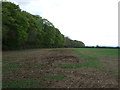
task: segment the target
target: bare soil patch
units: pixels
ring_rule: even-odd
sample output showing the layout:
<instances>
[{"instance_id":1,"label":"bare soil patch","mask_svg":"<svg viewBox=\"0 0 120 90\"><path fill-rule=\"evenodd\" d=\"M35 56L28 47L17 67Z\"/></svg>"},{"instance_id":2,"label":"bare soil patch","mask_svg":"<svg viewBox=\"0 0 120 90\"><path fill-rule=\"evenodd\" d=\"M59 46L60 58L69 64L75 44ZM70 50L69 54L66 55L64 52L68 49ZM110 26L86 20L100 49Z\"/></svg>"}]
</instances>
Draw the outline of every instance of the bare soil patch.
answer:
<instances>
[{"instance_id":1,"label":"bare soil patch","mask_svg":"<svg viewBox=\"0 0 120 90\"><path fill-rule=\"evenodd\" d=\"M84 60L79 58L71 53L74 51L71 49L44 49L40 50L35 50L17 51L7 52L3 52L3 60L7 58L8 58L12 59L7 62L3 62L3 82L3 87L9 87L10 85L11 84L7 82L11 81L18 80L18 83L20 80L24 80L33 79L35 80L31 83L36 83L36 85L41 87L41 86L45 88L101 88L105 87L106 88L110 87L114 88L118 87L117 79L111 75L107 73L103 72L96 68L85 67L75 68L66 68L64 69L59 67L59 65L66 63L81 63L86 61ZM9 70L5 69L4 68L5 67L10 64L15 64L13 63L17 63L20 65L19 67L15 66L14 68ZM16 87L20 87L22 86L18 86ZM55 78L53 77L54 75L55 77Z\"/></svg>"}]
</instances>

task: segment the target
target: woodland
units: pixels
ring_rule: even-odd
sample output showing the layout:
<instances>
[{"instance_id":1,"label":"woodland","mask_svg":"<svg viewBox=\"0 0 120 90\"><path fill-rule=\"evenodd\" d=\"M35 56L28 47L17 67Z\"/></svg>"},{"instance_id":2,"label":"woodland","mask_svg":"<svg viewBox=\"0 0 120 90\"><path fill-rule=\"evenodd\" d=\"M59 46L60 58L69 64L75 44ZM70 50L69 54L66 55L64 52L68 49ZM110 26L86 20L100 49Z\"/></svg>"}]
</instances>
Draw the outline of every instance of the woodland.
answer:
<instances>
[{"instance_id":1,"label":"woodland","mask_svg":"<svg viewBox=\"0 0 120 90\"><path fill-rule=\"evenodd\" d=\"M46 19L45 19L38 15L34 15L20 9L19 5L17 5L11 2L2 2L2 47L3 45L2 49L5 50L25 49L38 48L75 48L84 47L85 45L82 41L74 40L73 40L68 37L67 37L61 33L59 29L54 26L53 23Z\"/></svg>"}]
</instances>

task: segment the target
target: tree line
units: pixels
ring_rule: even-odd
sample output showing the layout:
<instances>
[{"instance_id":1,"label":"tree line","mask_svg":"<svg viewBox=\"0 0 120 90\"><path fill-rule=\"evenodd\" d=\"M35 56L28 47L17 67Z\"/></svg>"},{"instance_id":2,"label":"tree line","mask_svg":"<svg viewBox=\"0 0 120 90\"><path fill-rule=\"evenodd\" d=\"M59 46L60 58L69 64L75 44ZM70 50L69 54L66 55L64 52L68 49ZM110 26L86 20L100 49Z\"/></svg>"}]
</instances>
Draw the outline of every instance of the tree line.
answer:
<instances>
[{"instance_id":1,"label":"tree line","mask_svg":"<svg viewBox=\"0 0 120 90\"><path fill-rule=\"evenodd\" d=\"M54 26L51 22L46 19L45 19L38 15L33 15L27 12L20 9L19 6L11 2L2 2L2 49L5 50L19 49L32 48L51 48L68 47L83 47L86 45L83 42L75 40L72 40L67 37L64 36L59 30L59 29Z\"/></svg>"}]
</instances>

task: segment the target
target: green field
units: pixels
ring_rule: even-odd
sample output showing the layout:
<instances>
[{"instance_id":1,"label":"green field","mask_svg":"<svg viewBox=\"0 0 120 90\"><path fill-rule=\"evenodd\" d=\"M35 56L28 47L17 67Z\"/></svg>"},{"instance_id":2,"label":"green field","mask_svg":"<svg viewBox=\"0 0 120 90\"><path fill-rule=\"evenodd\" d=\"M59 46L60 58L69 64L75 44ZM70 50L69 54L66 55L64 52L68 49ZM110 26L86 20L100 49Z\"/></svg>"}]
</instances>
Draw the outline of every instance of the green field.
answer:
<instances>
[{"instance_id":1,"label":"green field","mask_svg":"<svg viewBox=\"0 0 120 90\"><path fill-rule=\"evenodd\" d=\"M59 49L41 49L14 51L4 51L3 54L3 61L2 59L3 67L3 88L69 88L95 88L100 87L98 88L118 87L118 49L95 48L66 48L68 49L63 48Z\"/></svg>"}]
</instances>

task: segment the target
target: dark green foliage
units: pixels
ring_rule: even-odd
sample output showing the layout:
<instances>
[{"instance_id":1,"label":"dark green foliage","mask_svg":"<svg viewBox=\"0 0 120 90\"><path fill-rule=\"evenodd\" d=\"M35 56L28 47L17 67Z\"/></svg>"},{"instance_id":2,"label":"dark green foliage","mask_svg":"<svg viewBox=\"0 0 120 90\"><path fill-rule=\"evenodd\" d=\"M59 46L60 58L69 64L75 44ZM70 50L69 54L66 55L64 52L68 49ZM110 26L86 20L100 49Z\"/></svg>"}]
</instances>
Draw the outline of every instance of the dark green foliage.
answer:
<instances>
[{"instance_id":1,"label":"dark green foliage","mask_svg":"<svg viewBox=\"0 0 120 90\"><path fill-rule=\"evenodd\" d=\"M83 42L75 40L71 40L70 38L66 37L65 38L64 47L68 47L67 48L71 47L72 49L72 47L77 48L84 47L85 45Z\"/></svg>"},{"instance_id":2,"label":"dark green foliage","mask_svg":"<svg viewBox=\"0 0 120 90\"><path fill-rule=\"evenodd\" d=\"M3 16L2 23L2 38L3 50L17 49L32 48L44 48L65 47L80 47L81 45L84 46L84 44L82 42L78 41L73 41L63 37L65 36L58 30L60 29L55 28L53 24L49 21L47 19L43 19L43 18L37 15L33 15L25 11L22 11L19 7L19 6L13 3L9 2L2 2L2 18ZM70 40L70 44L69 42Z\"/></svg>"},{"instance_id":3,"label":"dark green foliage","mask_svg":"<svg viewBox=\"0 0 120 90\"><path fill-rule=\"evenodd\" d=\"M19 47L21 43L23 43L26 39L27 41L27 35L26 31L28 27L27 21L26 20L24 16L22 15L21 10L18 5L16 5L10 2L3 2L2 5L3 6L2 9L2 14L3 20L2 18L3 23L2 26L3 24L2 28L3 27L2 31L3 35L2 34L3 38L2 36L3 42L3 49L14 49Z\"/></svg>"}]
</instances>

